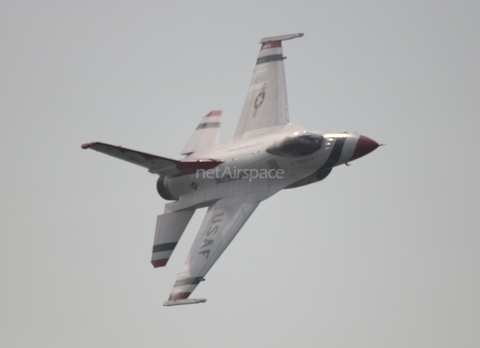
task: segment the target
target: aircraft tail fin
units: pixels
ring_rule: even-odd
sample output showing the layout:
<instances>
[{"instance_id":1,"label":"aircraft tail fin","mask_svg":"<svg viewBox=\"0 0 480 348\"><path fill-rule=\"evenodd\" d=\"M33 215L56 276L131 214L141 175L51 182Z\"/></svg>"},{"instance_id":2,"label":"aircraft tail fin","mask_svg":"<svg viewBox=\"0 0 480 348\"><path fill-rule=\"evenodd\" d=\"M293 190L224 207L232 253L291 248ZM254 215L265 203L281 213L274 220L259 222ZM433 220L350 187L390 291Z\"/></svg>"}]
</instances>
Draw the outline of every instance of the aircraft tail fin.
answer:
<instances>
[{"instance_id":1,"label":"aircraft tail fin","mask_svg":"<svg viewBox=\"0 0 480 348\"><path fill-rule=\"evenodd\" d=\"M161 267L165 267L177 244L193 215L196 209L190 209L188 210L177 211L160 215L157 218L157 222L151 262L154 268Z\"/></svg>"},{"instance_id":2,"label":"aircraft tail fin","mask_svg":"<svg viewBox=\"0 0 480 348\"><path fill-rule=\"evenodd\" d=\"M198 153L207 150L211 147L216 145L219 143L219 139L221 120L222 110L214 110L205 115L182 151L181 155L186 155L188 156L194 153Z\"/></svg>"}]
</instances>

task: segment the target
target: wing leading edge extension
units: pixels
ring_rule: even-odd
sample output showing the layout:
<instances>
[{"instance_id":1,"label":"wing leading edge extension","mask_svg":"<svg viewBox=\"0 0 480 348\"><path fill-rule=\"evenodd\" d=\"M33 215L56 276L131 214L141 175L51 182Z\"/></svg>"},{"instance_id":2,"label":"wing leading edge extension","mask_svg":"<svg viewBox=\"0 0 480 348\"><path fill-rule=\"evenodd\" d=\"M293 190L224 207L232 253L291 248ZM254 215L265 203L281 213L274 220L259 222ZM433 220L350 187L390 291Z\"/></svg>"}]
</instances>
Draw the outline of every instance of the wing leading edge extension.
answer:
<instances>
[{"instance_id":1,"label":"wing leading edge extension","mask_svg":"<svg viewBox=\"0 0 480 348\"><path fill-rule=\"evenodd\" d=\"M303 33L295 34L264 38L259 42L262 44L256 64L252 79L235 133L234 139L251 136L255 130L273 127L273 126L287 124L289 121L287 96L285 75L283 59L282 41L302 37Z\"/></svg>"},{"instance_id":2,"label":"wing leading edge extension","mask_svg":"<svg viewBox=\"0 0 480 348\"><path fill-rule=\"evenodd\" d=\"M230 199L221 199L210 206L203 221L198 234L187 258L174 286L168 301L163 304L167 306L206 302L202 299L187 299L201 281L203 281L206 274L218 259L259 204L261 202L247 202L246 196L238 196Z\"/></svg>"}]
</instances>

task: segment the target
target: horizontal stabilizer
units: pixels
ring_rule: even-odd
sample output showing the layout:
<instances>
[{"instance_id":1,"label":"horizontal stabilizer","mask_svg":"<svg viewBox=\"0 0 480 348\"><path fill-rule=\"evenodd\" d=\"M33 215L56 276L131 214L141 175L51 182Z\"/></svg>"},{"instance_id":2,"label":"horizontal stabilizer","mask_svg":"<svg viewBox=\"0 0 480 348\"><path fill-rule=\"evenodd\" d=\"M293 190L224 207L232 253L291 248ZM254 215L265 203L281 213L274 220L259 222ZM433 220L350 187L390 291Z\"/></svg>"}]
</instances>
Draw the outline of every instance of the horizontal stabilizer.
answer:
<instances>
[{"instance_id":1,"label":"horizontal stabilizer","mask_svg":"<svg viewBox=\"0 0 480 348\"><path fill-rule=\"evenodd\" d=\"M184 299L182 300L172 301L168 301L164 302L164 306L172 306L185 305L192 304L205 303L206 301L206 299Z\"/></svg>"},{"instance_id":2,"label":"horizontal stabilizer","mask_svg":"<svg viewBox=\"0 0 480 348\"><path fill-rule=\"evenodd\" d=\"M154 239L154 243L151 262L154 268L165 266L194 213L195 209L190 210L185 210L159 215L157 218L156 230Z\"/></svg>"},{"instance_id":3,"label":"horizontal stabilizer","mask_svg":"<svg viewBox=\"0 0 480 348\"><path fill-rule=\"evenodd\" d=\"M210 159L211 158L200 159L190 158L182 160L177 160L166 158L121 147L98 142L90 142L92 143L83 144L81 149L91 149L108 155L148 169L152 173L167 176L175 176L189 174L193 173L197 170L207 170L213 168L224 162L222 160Z\"/></svg>"}]
</instances>

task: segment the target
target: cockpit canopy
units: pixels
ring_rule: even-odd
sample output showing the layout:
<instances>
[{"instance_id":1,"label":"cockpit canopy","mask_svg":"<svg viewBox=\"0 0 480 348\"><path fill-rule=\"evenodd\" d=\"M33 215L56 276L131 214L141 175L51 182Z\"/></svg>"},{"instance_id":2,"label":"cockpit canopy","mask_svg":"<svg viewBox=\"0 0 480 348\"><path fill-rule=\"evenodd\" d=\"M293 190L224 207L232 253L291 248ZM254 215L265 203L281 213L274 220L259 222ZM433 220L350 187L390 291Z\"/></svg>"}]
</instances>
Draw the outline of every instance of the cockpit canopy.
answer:
<instances>
[{"instance_id":1,"label":"cockpit canopy","mask_svg":"<svg viewBox=\"0 0 480 348\"><path fill-rule=\"evenodd\" d=\"M314 153L320 149L324 138L320 135L311 133L303 132L304 133L295 132L292 136L288 136L280 140L274 141L276 142L267 148L267 152L275 155L289 157L294 157L307 156Z\"/></svg>"}]
</instances>

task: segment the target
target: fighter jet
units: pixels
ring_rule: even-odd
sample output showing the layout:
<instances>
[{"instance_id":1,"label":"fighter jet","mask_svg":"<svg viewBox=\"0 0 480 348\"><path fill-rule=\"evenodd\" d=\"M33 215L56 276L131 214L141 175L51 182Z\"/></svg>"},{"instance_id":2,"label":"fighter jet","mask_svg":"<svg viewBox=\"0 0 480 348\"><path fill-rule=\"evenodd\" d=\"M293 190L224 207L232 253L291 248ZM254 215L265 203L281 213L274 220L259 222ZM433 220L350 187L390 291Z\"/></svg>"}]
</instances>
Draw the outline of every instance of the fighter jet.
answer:
<instances>
[{"instance_id":1,"label":"fighter jet","mask_svg":"<svg viewBox=\"0 0 480 348\"><path fill-rule=\"evenodd\" d=\"M164 306L203 303L206 299L191 299L190 296L234 238L245 223L261 202L282 190L316 183L326 178L336 166L347 164L375 150L380 144L365 136L341 132L324 133L307 130L300 126L290 123L288 109L282 41L303 37L302 33L279 36L263 38L250 85L233 139L226 143L219 144L219 136L222 111L215 110L205 115L182 151L183 159L176 160L97 142L82 145L82 149L91 149L146 168L151 173L158 175L157 190L161 198L173 201L165 205L164 214L158 215L151 261L154 268L165 267L196 209L209 207L182 269Z\"/></svg>"}]
</instances>

